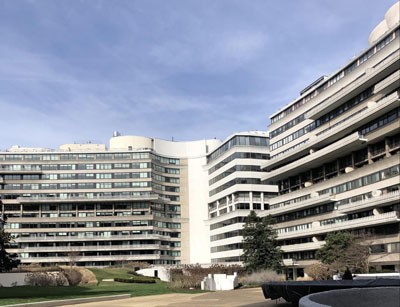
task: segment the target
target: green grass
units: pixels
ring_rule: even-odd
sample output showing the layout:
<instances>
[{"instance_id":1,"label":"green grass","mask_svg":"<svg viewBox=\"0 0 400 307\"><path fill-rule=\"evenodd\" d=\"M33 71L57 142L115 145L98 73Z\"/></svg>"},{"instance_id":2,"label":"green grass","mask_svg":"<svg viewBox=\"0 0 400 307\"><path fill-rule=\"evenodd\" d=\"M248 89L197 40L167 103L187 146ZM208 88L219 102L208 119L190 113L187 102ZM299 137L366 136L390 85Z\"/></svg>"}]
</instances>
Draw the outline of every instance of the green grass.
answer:
<instances>
[{"instance_id":1,"label":"green grass","mask_svg":"<svg viewBox=\"0 0 400 307\"><path fill-rule=\"evenodd\" d=\"M105 296L123 294L131 294L131 296L138 296L155 295L171 293L200 293L200 290L192 290L168 289L168 283L158 281L154 284L130 284L111 282L99 282L98 285L89 285L62 287L42 287L22 286L10 288L0 287L0 305L5 305L25 303L52 300L57 300L99 296ZM116 278L114 277L125 278L133 276L126 273L130 270L124 269L105 268L107 269L90 269L95 273L97 280Z\"/></svg>"},{"instance_id":2,"label":"green grass","mask_svg":"<svg viewBox=\"0 0 400 307\"><path fill-rule=\"evenodd\" d=\"M121 268L106 268L102 269L98 268L91 268L90 271L91 271L95 274L98 281L100 282L104 279L124 278L129 278L133 276L127 273L132 270Z\"/></svg>"}]
</instances>

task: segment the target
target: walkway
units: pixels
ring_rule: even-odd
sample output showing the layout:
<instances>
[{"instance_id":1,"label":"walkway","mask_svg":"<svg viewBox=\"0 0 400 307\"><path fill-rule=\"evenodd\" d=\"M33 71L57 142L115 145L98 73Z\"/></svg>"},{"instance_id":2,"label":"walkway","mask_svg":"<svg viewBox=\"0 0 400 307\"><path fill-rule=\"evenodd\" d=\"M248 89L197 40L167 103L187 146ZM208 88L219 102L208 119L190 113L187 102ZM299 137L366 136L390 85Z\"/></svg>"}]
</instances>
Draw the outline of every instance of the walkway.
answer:
<instances>
[{"instance_id":1,"label":"walkway","mask_svg":"<svg viewBox=\"0 0 400 307\"><path fill-rule=\"evenodd\" d=\"M230 291L223 291L195 294L185 294L179 293L159 295L149 296L134 297L126 299L115 300L111 302L110 301L79 304L74 306L87 307L129 307L133 306L154 307L219 307L246 307L290 307L291 305L282 300L277 302L265 299L260 288L251 288L249 289L241 289Z\"/></svg>"}]
</instances>

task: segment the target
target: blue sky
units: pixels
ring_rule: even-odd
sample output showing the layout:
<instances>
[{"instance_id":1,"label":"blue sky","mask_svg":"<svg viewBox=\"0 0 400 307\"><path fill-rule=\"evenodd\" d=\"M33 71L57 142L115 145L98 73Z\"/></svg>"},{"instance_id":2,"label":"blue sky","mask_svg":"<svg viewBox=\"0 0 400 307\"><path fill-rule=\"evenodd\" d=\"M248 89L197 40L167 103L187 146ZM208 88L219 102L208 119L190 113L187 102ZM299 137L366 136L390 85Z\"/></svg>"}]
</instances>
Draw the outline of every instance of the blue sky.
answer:
<instances>
[{"instance_id":1,"label":"blue sky","mask_svg":"<svg viewBox=\"0 0 400 307\"><path fill-rule=\"evenodd\" d=\"M385 13L396 0L236 0L56 0L0 0L0 148L5 149L13 145L57 148L60 144L91 141L107 144L115 129L125 135L140 135L181 141L214 138L224 139L233 132L266 129L269 122L269 116L297 97L300 90L322 75L334 72L367 47L368 34L382 20Z\"/></svg>"}]
</instances>

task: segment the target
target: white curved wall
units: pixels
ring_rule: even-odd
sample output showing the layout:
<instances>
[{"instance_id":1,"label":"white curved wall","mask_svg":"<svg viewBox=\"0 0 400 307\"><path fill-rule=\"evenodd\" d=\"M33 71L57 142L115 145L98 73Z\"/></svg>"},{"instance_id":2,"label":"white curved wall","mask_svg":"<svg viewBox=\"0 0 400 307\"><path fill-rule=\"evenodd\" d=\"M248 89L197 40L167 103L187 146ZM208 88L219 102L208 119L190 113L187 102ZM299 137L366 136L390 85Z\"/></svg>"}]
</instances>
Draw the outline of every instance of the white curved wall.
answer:
<instances>
[{"instance_id":1,"label":"white curved wall","mask_svg":"<svg viewBox=\"0 0 400 307\"><path fill-rule=\"evenodd\" d=\"M154 139L145 137L139 136L115 136L117 137L112 137L110 140L110 150L121 149L127 150L148 149L153 149L153 140Z\"/></svg>"},{"instance_id":2,"label":"white curved wall","mask_svg":"<svg viewBox=\"0 0 400 307\"><path fill-rule=\"evenodd\" d=\"M389 9L385 15L385 18L374 28L369 37L368 41L371 46L373 44L386 33L391 30L399 23L400 17L400 4L397 0L396 3Z\"/></svg>"}]
</instances>

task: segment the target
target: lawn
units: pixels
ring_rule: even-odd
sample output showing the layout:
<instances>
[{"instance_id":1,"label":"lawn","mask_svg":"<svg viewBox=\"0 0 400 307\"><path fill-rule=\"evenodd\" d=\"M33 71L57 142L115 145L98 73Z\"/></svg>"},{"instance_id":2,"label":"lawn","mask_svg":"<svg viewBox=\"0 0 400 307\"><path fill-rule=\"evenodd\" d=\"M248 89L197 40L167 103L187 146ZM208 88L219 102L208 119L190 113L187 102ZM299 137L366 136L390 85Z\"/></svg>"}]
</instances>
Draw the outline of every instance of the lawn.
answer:
<instances>
[{"instance_id":1,"label":"lawn","mask_svg":"<svg viewBox=\"0 0 400 307\"><path fill-rule=\"evenodd\" d=\"M90 271L91 271L95 274L98 281L100 282L104 279L124 278L129 278L133 276L133 275L127 273L132 270L130 270L122 268L102 268L104 269L96 268L91 268Z\"/></svg>"},{"instance_id":2,"label":"lawn","mask_svg":"<svg viewBox=\"0 0 400 307\"><path fill-rule=\"evenodd\" d=\"M98 285L89 285L62 287L41 287L23 286L7 288L0 286L0 305L5 305L25 303L52 300L77 298L99 296L103 296L123 294L131 294L131 296L137 296L154 295L172 293L185 293L202 292L199 290L190 290L168 289L168 283L159 281L154 284L139 284L135 283L131 284L114 282L99 282ZM98 280L116 278L116 277L125 278L131 277L132 275L127 274L128 270L122 269L107 268L105 269L91 269L95 274Z\"/></svg>"}]
</instances>

